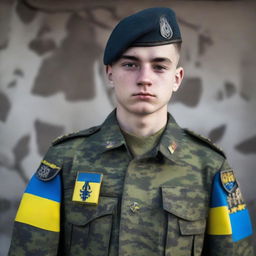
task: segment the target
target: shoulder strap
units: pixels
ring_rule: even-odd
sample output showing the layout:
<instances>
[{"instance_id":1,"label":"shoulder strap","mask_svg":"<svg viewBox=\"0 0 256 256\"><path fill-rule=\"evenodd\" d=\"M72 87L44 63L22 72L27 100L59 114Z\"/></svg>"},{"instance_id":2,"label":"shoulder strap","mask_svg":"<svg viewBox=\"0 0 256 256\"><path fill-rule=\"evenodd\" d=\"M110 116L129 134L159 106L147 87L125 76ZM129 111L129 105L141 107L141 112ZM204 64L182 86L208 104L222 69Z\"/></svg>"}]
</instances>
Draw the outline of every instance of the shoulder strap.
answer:
<instances>
[{"instance_id":1,"label":"shoulder strap","mask_svg":"<svg viewBox=\"0 0 256 256\"><path fill-rule=\"evenodd\" d=\"M214 150L221 154L225 159L226 157L226 156L223 150L215 144L208 138L199 134L195 133L195 132L188 129L183 129L186 133L200 140L201 141L202 141L212 148Z\"/></svg>"},{"instance_id":2,"label":"shoulder strap","mask_svg":"<svg viewBox=\"0 0 256 256\"><path fill-rule=\"evenodd\" d=\"M57 145L65 141L76 138L80 137L84 137L89 136L95 133L99 130L100 130L100 126L95 126L88 129L77 132L70 133L56 138L52 143L53 146Z\"/></svg>"}]
</instances>

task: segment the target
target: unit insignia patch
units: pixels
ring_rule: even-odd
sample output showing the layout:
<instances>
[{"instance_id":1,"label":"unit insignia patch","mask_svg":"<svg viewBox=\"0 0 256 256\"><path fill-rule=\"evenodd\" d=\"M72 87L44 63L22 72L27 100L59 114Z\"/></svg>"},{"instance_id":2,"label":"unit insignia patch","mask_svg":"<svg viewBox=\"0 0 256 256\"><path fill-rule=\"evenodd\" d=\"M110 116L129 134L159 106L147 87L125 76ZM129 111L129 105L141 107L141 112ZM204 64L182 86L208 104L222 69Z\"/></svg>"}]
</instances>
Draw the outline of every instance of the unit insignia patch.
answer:
<instances>
[{"instance_id":1,"label":"unit insignia patch","mask_svg":"<svg viewBox=\"0 0 256 256\"><path fill-rule=\"evenodd\" d=\"M98 173L82 172L78 172L77 176L73 193L72 201L75 201L90 204L98 204L99 197L102 179L103 178L103 174Z\"/></svg>"},{"instance_id":2,"label":"unit insignia patch","mask_svg":"<svg viewBox=\"0 0 256 256\"><path fill-rule=\"evenodd\" d=\"M228 193L232 193L238 186L234 173L232 169L227 170L221 171L220 175L221 181L222 184L224 188Z\"/></svg>"},{"instance_id":3,"label":"unit insignia patch","mask_svg":"<svg viewBox=\"0 0 256 256\"><path fill-rule=\"evenodd\" d=\"M36 177L41 180L44 181L49 181L53 179L59 172L62 169L54 164L47 162L49 161L43 160L40 165L36 172Z\"/></svg>"}]
</instances>

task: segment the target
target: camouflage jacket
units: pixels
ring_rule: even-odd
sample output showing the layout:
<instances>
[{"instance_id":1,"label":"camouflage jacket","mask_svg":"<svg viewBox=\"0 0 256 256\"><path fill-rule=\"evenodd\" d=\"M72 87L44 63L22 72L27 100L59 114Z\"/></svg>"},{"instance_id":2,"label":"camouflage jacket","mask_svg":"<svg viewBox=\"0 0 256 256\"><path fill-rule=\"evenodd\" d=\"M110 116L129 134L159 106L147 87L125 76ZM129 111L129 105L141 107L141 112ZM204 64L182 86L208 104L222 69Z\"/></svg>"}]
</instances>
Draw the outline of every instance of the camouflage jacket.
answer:
<instances>
[{"instance_id":1,"label":"camouflage jacket","mask_svg":"<svg viewBox=\"0 0 256 256\"><path fill-rule=\"evenodd\" d=\"M233 173L227 163L224 155L220 150L207 140L186 130L180 129L170 114L167 126L157 147L142 157L132 159L117 122L114 111L102 125L83 131L59 138L53 143L36 173L32 178L23 196L15 221L9 256L55 255L98 256L126 256L130 255L165 256L213 255L217 256L230 255L253 256L249 240L251 232L249 216ZM102 181L97 179L85 182L76 195L78 200L74 201L74 187L79 184L79 176L81 172L90 177L104 174ZM86 200L95 190L93 182L99 183L100 191L98 204L87 204Z\"/></svg>"}]
</instances>

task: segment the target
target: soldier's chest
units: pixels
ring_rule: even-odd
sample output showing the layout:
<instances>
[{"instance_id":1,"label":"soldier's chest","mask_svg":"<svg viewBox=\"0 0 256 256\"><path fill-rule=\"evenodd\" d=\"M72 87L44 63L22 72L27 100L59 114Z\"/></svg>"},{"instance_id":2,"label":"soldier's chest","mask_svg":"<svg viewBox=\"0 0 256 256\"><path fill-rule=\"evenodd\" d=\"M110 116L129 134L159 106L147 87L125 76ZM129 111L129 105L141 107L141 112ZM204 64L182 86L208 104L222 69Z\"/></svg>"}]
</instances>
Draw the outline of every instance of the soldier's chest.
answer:
<instances>
[{"instance_id":1,"label":"soldier's chest","mask_svg":"<svg viewBox=\"0 0 256 256\"><path fill-rule=\"evenodd\" d=\"M185 224L184 232L186 241L181 241L175 249L183 248L185 244L192 244L193 236L187 236L187 225L191 225L195 234L204 232L205 224L204 220L207 201L207 197L203 188L203 171L188 164L180 164L172 162L165 158L150 158L141 160L131 159L125 150L112 150L100 155L83 152L77 152L68 168L63 172L64 194L64 209L67 222L66 228L67 244L74 251L74 255L77 255L76 247L85 255L92 247L96 255L118 255L118 250L120 255L130 255L134 250L134 244L138 244L138 248L144 248L137 254L142 255L162 255L169 240L173 243L173 237L178 244L179 232ZM103 175L98 205L89 205L81 198L80 202L72 202L72 197L79 173L96 174ZM85 185L78 193L78 198L86 189L89 194L93 187L90 181L84 181ZM78 237L70 242L69 237ZM99 242L95 243L99 237L104 237ZM178 219L181 223L181 227L178 227ZM179 251L172 255L181 255ZM194 221L202 218L199 223ZM191 247L186 250L191 253Z\"/></svg>"},{"instance_id":2,"label":"soldier's chest","mask_svg":"<svg viewBox=\"0 0 256 256\"><path fill-rule=\"evenodd\" d=\"M150 204L158 198L161 187L187 186L192 187L196 186L199 187L203 186L203 170L195 168L188 164L181 164L175 163L163 157L150 158L146 159L131 159L125 150L112 150L99 155L91 154L84 152L78 152L74 155L70 169L65 173L63 173L64 188L70 188L74 187L78 172L102 174L102 180L100 194L104 196L120 197L125 193L133 197L136 195L138 197L142 200Z\"/></svg>"}]
</instances>

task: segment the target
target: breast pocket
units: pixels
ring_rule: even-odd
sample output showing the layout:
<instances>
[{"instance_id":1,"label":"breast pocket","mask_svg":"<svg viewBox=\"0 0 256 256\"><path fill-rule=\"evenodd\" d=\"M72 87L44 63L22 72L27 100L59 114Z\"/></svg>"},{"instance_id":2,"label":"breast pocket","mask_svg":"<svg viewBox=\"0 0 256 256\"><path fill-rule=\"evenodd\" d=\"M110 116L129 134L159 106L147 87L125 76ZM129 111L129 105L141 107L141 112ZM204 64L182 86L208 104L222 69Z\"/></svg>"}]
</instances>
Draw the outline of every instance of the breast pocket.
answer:
<instances>
[{"instance_id":1,"label":"breast pocket","mask_svg":"<svg viewBox=\"0 0 256 256\"><path fill-rule=\"evenodd\" d=\"M68 236L69 250L69 255L87 255L104 256L108 255L108 251L110 246L110 240L112 232L113 224L115 220L116 216L116 211L118 200L117 198L105 197L100 197L98 205L90 205L82 203L74 202L67 202L65 212L67 224L66 229L66 234L63 235Z\"/></svg>"},{"instance_id":2,"label":"breast pocket","mask_svg":"<svg viewBox=\"0 0 256 256\"><path fill-rule=\"evenodd\" d=\"M163 207L167 215L167 227L166 244L165 255L168 256L174 255L185 256L190 256L192 255L197 256L201 255L204 240L204 236L206 225L206 217L208 205L208 194L202 189L182 187L176 186L178 187L162 187Z\"/></svg>"}]
</instances>

